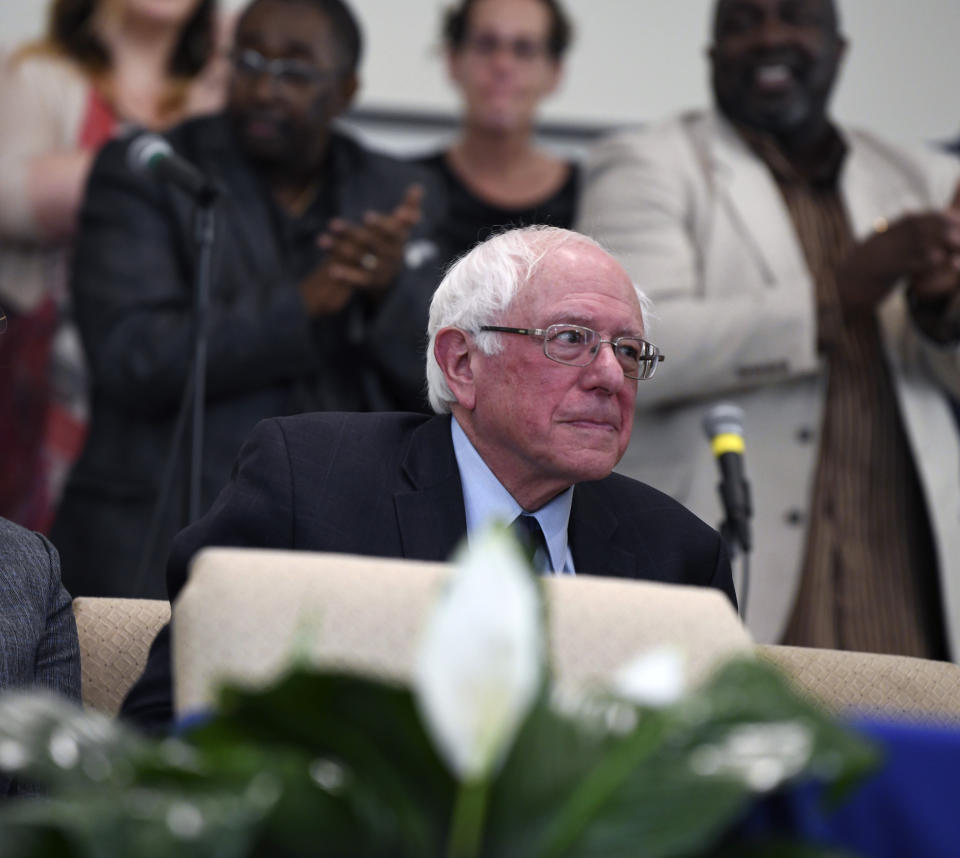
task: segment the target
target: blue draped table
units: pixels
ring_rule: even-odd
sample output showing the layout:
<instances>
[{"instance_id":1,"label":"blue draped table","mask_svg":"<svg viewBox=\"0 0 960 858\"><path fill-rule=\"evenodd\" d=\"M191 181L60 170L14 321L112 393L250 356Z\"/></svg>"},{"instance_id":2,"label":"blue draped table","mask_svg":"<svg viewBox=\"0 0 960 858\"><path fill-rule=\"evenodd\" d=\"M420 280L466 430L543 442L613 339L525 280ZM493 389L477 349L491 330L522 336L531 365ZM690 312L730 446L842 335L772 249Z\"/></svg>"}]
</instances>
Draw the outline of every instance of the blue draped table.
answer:
<instances>
[{"instance_id":1,"label":"blue draped table","mask_svg":"<svg viewBox=\"0 0 960 858\"><path fill-rule=\"evenodd\" d=\"M851 725L878 744L884 759L878 771L863 781L833 811L825 806L821 788L812 784L804 784L760 804L747 823L747 831L790 833L805 841L842 848L865 858L955 858L960 855L960 728L895 722L856 720Z\"/></svg>"}]
</instances>

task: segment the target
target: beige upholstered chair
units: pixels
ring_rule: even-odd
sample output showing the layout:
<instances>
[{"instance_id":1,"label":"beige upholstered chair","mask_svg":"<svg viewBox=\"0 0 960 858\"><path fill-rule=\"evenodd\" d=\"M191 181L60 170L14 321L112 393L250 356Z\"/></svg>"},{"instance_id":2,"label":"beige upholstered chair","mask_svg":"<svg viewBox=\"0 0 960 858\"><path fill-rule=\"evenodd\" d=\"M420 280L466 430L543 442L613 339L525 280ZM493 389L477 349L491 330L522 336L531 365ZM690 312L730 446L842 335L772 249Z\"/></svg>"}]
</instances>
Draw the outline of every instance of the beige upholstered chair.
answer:
<instances>
[{"instance_id":1,"label":"beige upholstered chair","mask_svg":"<svg viewBox=\"0 0 960 858\"><path fill-rule=\"evenodd\" d=\"M72 602L80 641L82 696L84 705L110 715L116 715L127 692L143 670L150 645L158 630L169 620L170 612L169 602L158 600L79 597Z\"/></svg>"},{"instance_id":2,"label":"beige upholstered chair","mask_svg":"<svg viewBox=\"0 0 960 858\"><path fill-rule=\"evenodd\" d=\"M177 709L183 712L210 702L211 688L223 676L261 681L277 673L291 653L308 653L315 662L398 677L406 676L422 623L447 572L445 565L322 554L215 549L203 552L195 562L191 580L176 607L174 643ZM735 652L754 652L784 669L799 689L835 711L853 709L866 714L960 723L960 668L952 664L893 656L753 644L721 594L712 591L583 576L545 579L549 599L554 667L562 681L584 683L605 675L631 655L655 643L673 641L685 649L694 680ZM169 616L169 605L162 601L78 598L73 602L81 643L84 703L112 715L142 669L151 640Z\"/></svg>"},{"instance_id":3,"label":"beige upholstered chair","mask_svg":"<svg viewBox=\"0 0 960 858\"><path fill-rule=\"evenodd\" d=\"M790 676L797 688L833 711L854 710L865 715L948 723L960 723L960 666L950 663L900 656L787 646L757 645L757 652L760 657L778 666Z\"/></svg>"},{"instance_id":4,"label":"beige upholstered chair","mask_svg":"<svg viewBox=\"0 0 960 858\"><path fill-rule=\"evenodd\" d=\"M195 559L189 582L175 605L173 642L176 710L181 714L210 704L214 687L224 678L264 681L288 664L291 653L307 654L315 663L367 670L399 679L408 674L421 628L449 569L443 564L328 554L210 548ZM752 641L723 594L713 590L584 576L545 578L554 669L559 681L576 685L605 677L629 658L655 644L673 642L685 651L691 676L696 679L736 652L752 652Z\"/></svg>"}]
</instances>

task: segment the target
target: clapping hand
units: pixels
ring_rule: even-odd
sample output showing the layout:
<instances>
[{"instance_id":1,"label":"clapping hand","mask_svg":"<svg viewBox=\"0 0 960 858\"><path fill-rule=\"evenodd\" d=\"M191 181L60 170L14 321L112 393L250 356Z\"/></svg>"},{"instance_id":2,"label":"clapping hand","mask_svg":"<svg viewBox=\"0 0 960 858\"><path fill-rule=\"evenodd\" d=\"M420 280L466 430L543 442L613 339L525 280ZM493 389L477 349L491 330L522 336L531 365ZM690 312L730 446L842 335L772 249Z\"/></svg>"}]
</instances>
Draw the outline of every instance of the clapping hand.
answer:
<instances>
[{"instance_id":1,"label":"clapping hand","mask_svg":"<svg viewBox=\"0 0 960 858\"><path fill-rule=\"evenodd\" d=\"M328 231L321 236L318 243L327 250L330 257L336 264L339 274L343 280L356 288L375 292L385 290L403 267L405 244L411 231L420 219L423 188L418 185L411 185L398 205L387 214L368 210L361 224L352 224L340 218L332 219L328 226Z\"/></svg>"},{"instance_id":2,"label":"clapping hand","mask_svg":"<svg viewBox=\"0 0 960 858\"><path fill-rule=\"evenodd\" d=\"M892 223L880 222L877 232L856 246L838 271L837 283L844 312L849 315L872 309L883 300L901 278L909 278L911 292L915 299L925 301L939 299L958 289L960 282L960 186L950 204L945 210L904 215Z\"/></svg>"},{"instance_id":3,"label":"clapping hand","mask_svg":"<svg viewBox=\"0 0 960 858\"><path fill-rule=\"evenodd\" d=\"M913 278L909 288L912 300L917 303L935 305L949 300L951 296L960 295L960 251L954 249L950 251L945 251L940 263L927 272ZM954 230L960 231L960 185L959 183L947 212L948 216L952 217L957 225Z\"/></svg>"},{"instance_id":4,"label":"clapping hand","mask_svg":"<svg viewBox=\"0 0 960 858\"><path fill-rule=\"evenodd\" d=\"M402 269L405 245L412 229L420 219L423 187L411 184L407 189L401 202L388 213L368 211L359 225L340 218L331 219L326 230L318 239L318 245L327 251L325 261L299 284L310 315L322 315L340 311L355 290L374 296L382 295Z\"/></svg>"}]
</instances>

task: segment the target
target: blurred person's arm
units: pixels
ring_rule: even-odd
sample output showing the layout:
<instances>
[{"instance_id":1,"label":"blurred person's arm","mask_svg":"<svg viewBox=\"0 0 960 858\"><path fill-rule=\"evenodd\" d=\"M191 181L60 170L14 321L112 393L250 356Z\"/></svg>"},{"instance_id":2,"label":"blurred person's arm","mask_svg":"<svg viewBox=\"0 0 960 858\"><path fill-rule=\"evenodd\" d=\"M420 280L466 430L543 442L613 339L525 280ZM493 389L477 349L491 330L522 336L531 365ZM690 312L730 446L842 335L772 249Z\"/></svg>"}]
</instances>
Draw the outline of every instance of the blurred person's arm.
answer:
<instances>
[{"instance_id":1,"label":"blurred person's arm","mask_svg":"<svg viewBox=\"0 0 960 858\"><path fill-rule=\"evenodd\" d=\"M431 174L416 166L368 151L354 155L361 165L344 190L352 199L342 216L334 218L319 243L327 255L316 284L300 283L306 304L320 310L329 299L336 308L338 291L350 295L344 311L349 322L345 334L351 343L361 348L390 399L380 405L391 410L427 411L424 387L426 332L430 301L442 274L435 237L438 223L447 210L443 189ZM377 260L368 270L363 264L363 258L370 253ZM323 312L335 311L328 304ZM316 295L308 294L316 286Z\"/></svg>"},{"instance_id":2,"label":"blurred person's arm","mask_svg":"<svg viewBox=\"0 0 960 858\"><path fill-rule=\"evenodd\" d=\"M38 643L35 660L34 684L62 694L79 703L81 695L81 668L78 635L70 596L61 584L60 561L55 548L46 538L36 535L48 557L44 567L47 574L45 612L43 631Z\"/></svg>"},{"instance_id":3,"label":"blurred person's arm","mask_svg":"<svg viewBox=\"0 0 960 858\"><path fill-rule=\"evenodd\" d=\"M872 232L859 241L837 274L846 315L875 310L885 326L892 359L915 375L931 379L955 398L960 398L960 170L955 159L922 148L903 152L894 167L909 179L913 200L905 212L895 217L877 219Z\"/></svg>"},{"instance_id":4,"label":"blurred person's arm","mask_svg":"<svg viewBox=\"0 0 960 858\"><path fill-rule=\"evenodd\" d=\"M75 231L77 214L92 161L93 153L76 148L80 123L87 105L88 84L67 62L53 57L39 54L6 61L0 78L0 235L6 239L29 244L56 244L68 239Z\"/></svg>"}]
</instances>

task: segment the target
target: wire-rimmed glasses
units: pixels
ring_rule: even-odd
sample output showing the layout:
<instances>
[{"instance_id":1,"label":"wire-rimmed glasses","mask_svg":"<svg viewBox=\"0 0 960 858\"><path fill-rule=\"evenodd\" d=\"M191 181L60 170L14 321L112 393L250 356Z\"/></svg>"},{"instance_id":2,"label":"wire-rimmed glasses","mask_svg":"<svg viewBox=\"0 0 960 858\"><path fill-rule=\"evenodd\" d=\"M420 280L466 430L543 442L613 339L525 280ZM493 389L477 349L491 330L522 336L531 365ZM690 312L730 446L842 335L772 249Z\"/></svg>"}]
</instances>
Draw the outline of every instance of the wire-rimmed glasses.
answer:
<instances>
[{"instance_id":1,"label":"wire-rimmed glasses","mask_svg":"<svg viewBox=\"0 0 960 858\"><path fill-rule=\"evenodd\" d=\"M231 61L236 72L250 78L256 78L264 74L270 75L271 79L282 85L294 88L303 88L311 85L328 83L342 76L342 70L323 70L303 60L282 58L269 59L257 51L248 48L235 50L231 54Z\"/></svg>"},{"instance_id":2,"label":"wire-rimmed glasses","mask_svg":"<svg viewBox=\"0 0 960 858\"><path fill-rule=\"evenodd\" d=\"M627 378L642 380L652 378L659 363L665 359L657 346L637 336L623 336L608 340L602 339L599 333L587 327L570 324L553 324L544 329L507 327L490 325L481 326L479 331L517 334L542 338L544 355L555 362L578 367L586 366L593 362L603 343L609 343Z\"/></svg>"}]
</instances>

